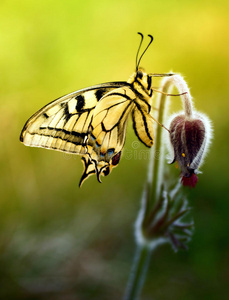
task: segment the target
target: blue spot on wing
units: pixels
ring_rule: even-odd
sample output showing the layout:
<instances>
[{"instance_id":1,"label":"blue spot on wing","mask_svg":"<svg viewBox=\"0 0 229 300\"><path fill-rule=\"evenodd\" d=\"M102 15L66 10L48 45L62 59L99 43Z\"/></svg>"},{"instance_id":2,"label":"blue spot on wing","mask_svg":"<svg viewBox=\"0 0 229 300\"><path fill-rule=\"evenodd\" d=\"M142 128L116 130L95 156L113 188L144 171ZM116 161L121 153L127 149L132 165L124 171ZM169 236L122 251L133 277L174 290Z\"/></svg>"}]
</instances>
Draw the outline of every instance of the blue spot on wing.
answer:
<instances>
[{"instance_id":1,"label":"blue spot on wing","mask_svg":"<svg viewBox=\"0 0 229 300\"><path fill-rule=\"evenodd\" d=\"M109 157L111 157L114 153L114 149L108 149L108 151L107 152Z\"/></svg>"}]
</instances>

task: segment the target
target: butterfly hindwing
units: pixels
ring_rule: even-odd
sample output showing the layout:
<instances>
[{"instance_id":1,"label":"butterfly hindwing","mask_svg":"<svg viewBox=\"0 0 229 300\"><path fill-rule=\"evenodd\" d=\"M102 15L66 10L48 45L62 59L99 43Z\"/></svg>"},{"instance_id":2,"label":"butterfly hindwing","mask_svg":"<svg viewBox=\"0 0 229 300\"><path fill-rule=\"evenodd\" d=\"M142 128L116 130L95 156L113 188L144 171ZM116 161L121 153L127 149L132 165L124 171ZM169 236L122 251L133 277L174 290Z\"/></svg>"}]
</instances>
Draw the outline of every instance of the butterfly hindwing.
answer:
<instances>
[{"instance_id":1,"label":"butterfly hindwing","mask_svg":"<svg viewBox=\"0 0 229 300\"><path fill-rule=\"evenodd\" d=\"M82 158L85 166L85 170L81 180L80 185L90 174L96 173L99 181L100 181L100 175L106 176L111 172L112 168L118 164L121 156L121 152L123 148L125 141L127 120L129 115L133 109L134 105L135 105L133 100L135 95L128 85L113 90L104 95L98 103L93 113L93 117L90 124L87 145L87 155ZM94 165L94 171L92 167L91 161Z\"/></svg>"},{"instance_id":2,"label":"butterfly hindwing","mask_svg":"<svg viewBox=\"0 0 229 300\"><path fill-rule=\"evenodd\" d=\"M116 155L120 151L122 150L125 141L126 127L128 117L134 106L135 105L133 101L134 94L129 87L124 87L113 90L105 95L97 105L95 109L92 121L90 125L90 135L89 139L88 144L93 146L93 148L97 153L99 162L99 158L104 156L104 160L108 162L112 156Z\"/></svg>"},{"instance_id":3,"label":"butterfly hindwing","mask_svg":"<svg viewBox=\"0 0 229 300\"><path fill-rule=\"evenodd\" d=\"M154 140L154 135L153 124L152 119L149 113L142 109L139 109L137 106L132 112L133 127L136 134L140 141L148 147L152 147Z\"/></svg>"}]
</instances>

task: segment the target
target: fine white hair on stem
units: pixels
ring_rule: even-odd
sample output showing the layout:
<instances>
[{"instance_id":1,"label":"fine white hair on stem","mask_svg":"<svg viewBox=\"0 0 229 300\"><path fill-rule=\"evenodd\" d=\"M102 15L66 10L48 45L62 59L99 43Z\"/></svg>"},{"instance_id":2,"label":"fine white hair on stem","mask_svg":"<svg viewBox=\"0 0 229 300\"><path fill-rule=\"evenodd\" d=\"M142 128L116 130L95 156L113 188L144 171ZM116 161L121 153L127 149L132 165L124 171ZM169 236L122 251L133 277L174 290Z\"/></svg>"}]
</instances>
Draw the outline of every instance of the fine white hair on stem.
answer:
<instances>
[{"instance_id":1,"label":"fine white hair on stem","mask_svg":"<svg viewBox=\"0 0 229 300\"><path fill-rule=\"evenodd\" d=\"M181 75L177 74L176 75L166 78L162 81L162 90L166 85L170 85L170 87L171 89L173 84L177 89L180 94L184 93L186 94L181 95L181 100L182 98L184 112L186 116L187 117L191 118L193 115L193 104L191 95L187 84Z\"/></svg>"},{"instance_id":2,"label":"fine white hair on stem","mask_svg":"<svg viewBox=\"0 0 229 300\"><path fill-rule=\"evenodd\" d=\"M212 124L210 120L207 116L207 115L201 112L194 111L194 118L199 118L203 123L205 127L205 148L203 152L202 159L201 157L201 162L199 166L201 166L203 163L205 158L209 151L209 147L211 143L213 135L213 131Z\"/></svg>"}]
</instances>

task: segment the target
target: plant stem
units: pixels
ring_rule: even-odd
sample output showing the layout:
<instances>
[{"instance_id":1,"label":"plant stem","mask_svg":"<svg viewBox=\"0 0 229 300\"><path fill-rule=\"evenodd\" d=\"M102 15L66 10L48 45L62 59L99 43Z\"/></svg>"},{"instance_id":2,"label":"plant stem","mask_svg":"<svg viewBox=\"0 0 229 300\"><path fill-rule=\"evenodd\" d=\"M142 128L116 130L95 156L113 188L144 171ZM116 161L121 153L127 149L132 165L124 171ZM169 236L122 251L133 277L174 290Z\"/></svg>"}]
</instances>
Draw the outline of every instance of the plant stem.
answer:
<instances>
[{"instance_id":1,"label":"plant stem","mask_svg":"<svg viewBox=\"0 0 229 300\"><path fill-rule=\"evenodd\" d=\"M149 251L148 247L142 245L137 247L135 256L134 260L133 269L130 275L129 281L127 287L126 293L124 297L124 300L131 300L138 299L140 295L145 279L146 273L147 272L150 259L151 251Z\"/></svg>"},{"instance_id":2,"label":"plant stem","mask_svg":"<svg viewBox=\"0 0 229 300\"><path fill-rule=\"evenodd\" d=\"M148 195L147 216L151 212L153 207L158 200L159 194L161 190L164 161L163 133L169 134L158 124L156 125L155 144L153 148L152 146L148 174L148 180L147 178L148 186ZM158 112L157 119L159 123L163 124L164 122L167 111L168 103L166 103L166 99L168 102L168 97L164 94L159 94L158 101ZM167 78L162 87L162 91L165 93L168 93L170 82Z\"/></svg>"},{"instance_id":3,"label":"plant stem","mask_svg":"<svg viewBox=\"0 0 229 300\"><path fill-rule=\"evenodd\" d=\"M146 198L147 196L146 203L145 214L143 219L150 214L154 205L156 202L160 192L161 186L161 175L162 173L160 169L163 167L163 159L162 134L162 127L157 124L155 144L151 151L147 183L146 190L147 188ZM138 299L142 289L144 282L146 273L148 269L149 262L153 247L152 247L147 244L137 245L135 257L133 264L133 268L130 276L124 300L134 300ZM158 120L161 123L163 123L165 112L165 102L166 96L160 93L158 103L159 101ZM167 90L167 85L164 89Z\"/></svg>"},{"instance_id":4,"label":"plant stem","mask_svg":"<svg viewBox=\"0 0 229 300\"><path fill-rule=\"evenodd\" d=\"M181 96L181 99L183 103L183 107L186 117L187 117L191 118L193 115L193 109L192 98L189 91L187 84L182 77L183 76L177 75L175 75L168 79L167 80L168 84L169 82L175 85L179 92L180 93L184 93L185 91L185 94Z\"/></svg>"},{"instance_id":5,"label":"plant stem","mask_svg":"<svg viewBox=\"0 0 229 300\"><path fill-rule=\"evenodd\" d=\"M145 203L139 213L136 224L136 242L137 244L135 258L124 298L124 300L138 300L144 283L152 252L161 242L155 243L151 240L147 240L144 236L144 230L143 226L144 222L148 217L159 200L162 187L162 182L164 167L164 161L165 157L164 152L163 134L166 133L161 126L156 124L155 144L151 151L146 189L144 192L146 196ZM162 82L162 93L168 93L173 84L176 86L180 93L187 92L188 88L182 77L178 75L175 75L168 78L164 78ZM159 123L163 124L166 117L169 104L169 97L164 94L158 94L158 110L157 119ZM188 95L183 95L183 103L185 111L190 117L192 114L192 106L191 97L188 91ZM140 234L142 238L138 238Z\"/></svg>"}]
</instances>

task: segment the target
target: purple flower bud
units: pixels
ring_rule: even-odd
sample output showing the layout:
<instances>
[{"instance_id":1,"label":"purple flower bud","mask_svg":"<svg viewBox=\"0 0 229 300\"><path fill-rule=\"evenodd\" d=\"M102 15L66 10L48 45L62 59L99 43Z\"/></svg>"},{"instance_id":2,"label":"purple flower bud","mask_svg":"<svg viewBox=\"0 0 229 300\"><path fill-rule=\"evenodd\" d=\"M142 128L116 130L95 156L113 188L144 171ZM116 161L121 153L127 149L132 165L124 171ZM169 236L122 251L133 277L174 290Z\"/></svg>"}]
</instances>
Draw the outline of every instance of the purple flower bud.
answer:
<instances>
[{"instance_id":1,"label":"purple flower bud","mask_svg":"<svg viewBox=\"0 0 229 300\"><path fill-rule=\"evenodd\" d=\"M170 127L170 139L174 154L173 155L173 159L171 163L177 162L181 170L181 181L184 186L195 187L198 179L197 175L199 167L202 161L209 143L211 133L209 120L204 115L195 113L193 117L189 117L184 114L180 114L175 116L171 122Z\"/></svg>"}]
</instances>

